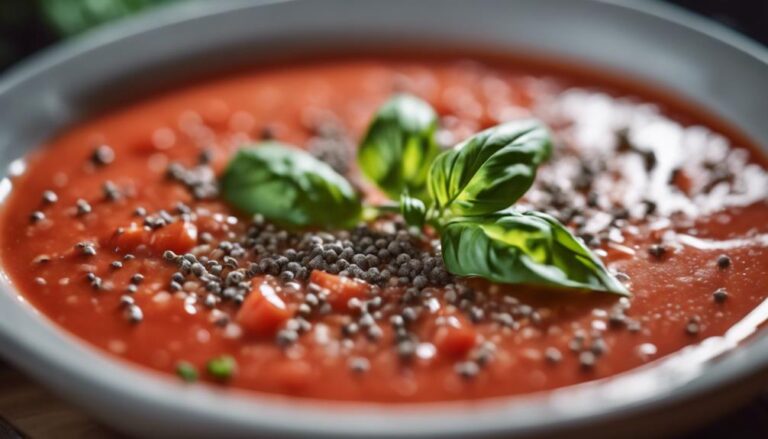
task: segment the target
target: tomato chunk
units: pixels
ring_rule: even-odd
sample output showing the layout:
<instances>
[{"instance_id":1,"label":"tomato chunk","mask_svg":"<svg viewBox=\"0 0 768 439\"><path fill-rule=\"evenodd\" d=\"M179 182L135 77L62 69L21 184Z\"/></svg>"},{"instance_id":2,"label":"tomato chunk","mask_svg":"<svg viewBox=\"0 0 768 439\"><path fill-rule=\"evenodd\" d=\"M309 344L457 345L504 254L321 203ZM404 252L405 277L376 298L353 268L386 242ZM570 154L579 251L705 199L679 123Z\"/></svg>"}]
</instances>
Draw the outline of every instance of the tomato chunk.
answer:
<instances>
[{"instance_id":1,"label":"tomato chunk","mask_svg":"<svg viewBox=\"0 0 768 439\"><path fill-rule=\"evenodd\" d=\"M150 244L153 250L159 254L166 250L170 250L176 253L185 253L191 250L197 243L197 228L194 224L184 221L176 221L153 232Z\"/></svg>"},{"instance_id":2,"label":"tomato chunk","mask_svg":"<svg viewBox=\"0 0 768 439\"><path fill-rule=\"evenodd\" d=\"M339 276L318 270L314 270L310 276L310 282L328 290L328 302L335 311L342 311L348 309L348 303L350 299L355 298L361 299L365 298L370 290L371 285L363 281Z\"/></svg>"},{"instance_id":3,"label":"tomato chunk","mask_svg":"<svg viewBox=\"0 0 768 439\"><path fill-rule=\"evenodd\" d=\"M292 315L283 300L277 295L272 285L265 278L253 279L253 287L250 293L246 298L236 316L236 320L243 330L244 334L254 337L265 338L274 337L278 331Z\"/></svg>"},{"instance_id":4,"label":"tomato chunk","mask_svg":"<svg viewBox=\"0 0 768 439\"><path fill-rule=\"evenodd\" d=\"M121 252L128 252L133 251L140 246L148 243L149 239L149 232L141 225L132 222L128 227L119 229L113 236L111 242L116 251Z\"/></svg>"},{"instance_id":5,"label":"tomato chunk","mask_svg":"<svg viewBox=\"0 0 768 439\"><path fill-rule=\"evenodd\" d=\"M477 332L465 322L461 322L460 320L456 320L457 324L449 324L438 327L435 332L434 343L437 349L441 354L452 357L457 358L466 356L475 344Z\"/></svg>"}]
</instances>

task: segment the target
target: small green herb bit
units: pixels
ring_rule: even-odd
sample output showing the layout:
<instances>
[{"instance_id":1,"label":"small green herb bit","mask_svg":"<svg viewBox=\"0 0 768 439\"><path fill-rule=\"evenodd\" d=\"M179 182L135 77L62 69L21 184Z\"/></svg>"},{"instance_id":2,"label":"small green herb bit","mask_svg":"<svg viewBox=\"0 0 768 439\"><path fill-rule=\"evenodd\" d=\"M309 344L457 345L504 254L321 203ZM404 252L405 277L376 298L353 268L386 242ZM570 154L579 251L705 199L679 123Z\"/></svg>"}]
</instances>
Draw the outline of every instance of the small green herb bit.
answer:
<instances>
[{"instance_id":1,"label":"small green herb bit","mask_svg":"<svg viewBox=\"0 0 768 439\"><path fill-rule=\"evenodd\" d=\"M430 105L418 98L408 95L399 95L392 98L381 107L371 123L358 152L358 163L363 173L373 182L393 199L397 200L401 193L406 190L414 197L425 200L427 196L426 185L429 166L439 151L434 135L437 127L437 115Z\"/></svg>"},{"instance_id":2,"label":"small green herb bit","mask_svg":"<svg viewBox=\"0 0 768 439\"><path fill-rule=\"evenodd\" d=\"M548 129L538 120L523 120L501 124L478 133L437 157L429 171L429 191L437 210L452 215L479 215L491 213L510 207L530 188L535 178L538 166L549 157L552 148L551 137Z\"/></svg>"},{"instance_id":3,"label":"small green herb bit","mask_svg":"<svg viewBox=\"0 0 768 439\"><path fill-rule=\"evenodd\" d=\"M198 377L198 373L197 369L193 364L186 361L180 361L176 367L176 372L179 377L186 382L193 382L197 381Z\"/></svg>"},{"instance_id":4,"label":"small green herb bit","mask_svg":"<svg viewBox=\"0 0 768 439\"><path fill-rule=\"evenodd\" d=\"M284 225L300 227L311 226L334 227L350 227L360 220L362 207L360 198L350 183L325 163L299 149L273 142L240 149L230 162L221 180L223 197L230 203L244 212L261 214L268 219Z\"/></svg>"},{"instance_id":5,"label":"small green herb bit","mask_svg":"<svg viewBox=\"0 0 768 439\"><path fill-rule=\"evenodd\" d=\"M213 377L219 380L225 381L233 377L237 368L236 360L232 356L223 355L225 356L216 357L208 361L206 368L208 373Z\"/></svg>"},{"instance_id":6,"label":"small green herb bit","mask_svg":"<svg viewBox=\"0 0 768 439\"><path fill-rule=\"evenodd\" d=\"M549 215L536 212L521 213L513 210L508 210L482 216L459 217L449 220L441 229L441 239L444 261L449 272L462 276L478 276L498 283L527 284L609 292L622 295L629 295L625 287L611 275L599 259L561 224Z\"/></svg>"}]
</instances>

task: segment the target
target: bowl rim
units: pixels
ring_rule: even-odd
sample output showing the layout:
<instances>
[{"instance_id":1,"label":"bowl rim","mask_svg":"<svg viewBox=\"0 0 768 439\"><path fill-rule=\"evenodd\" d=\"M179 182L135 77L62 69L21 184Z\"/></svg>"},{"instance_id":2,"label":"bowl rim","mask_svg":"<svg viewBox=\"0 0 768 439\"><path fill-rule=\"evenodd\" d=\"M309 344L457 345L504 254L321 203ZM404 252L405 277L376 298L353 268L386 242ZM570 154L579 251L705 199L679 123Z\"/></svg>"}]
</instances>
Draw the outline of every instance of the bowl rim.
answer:
<instances>
[{"instance_id":1,"label":"bowl rim","mask_svg":"<svg viewBox=\"0 0 768 439\"><path fill-rule=\"evenodd\" d=\"M214 3L197 0L187 0L186 2L168 3L109 24L107 26L101 25L84 33L56 43L39 51L15 64L0 76L0 94L31 76L37 74L71 57L135 34L175 23L202 18L209 15L228 13L239 10L271 4L307 1L305 0L232 0ZM670 22L720 41L733 48L750 56L763 63L768 64L768 48L740 33L703 16L694 13L674 4L664 3L660 0L651 0L643 2L620 0L577 0L593 3L600 3L631 10Z\"/></svg>"},{"instance_id":2,"label":"bowl rim","mask_svg":"<svg viewBox=\"0 0 768 439\"><path fill-rule=\"evenodd\" d=\"M540 414L529 422L510 426L511 409L532 414L518 405L486 407L484 403L461 406L461 417L455 410L446 413L444 409L452 403L436 403L437 412L424 419L424 411L417 417L410 414L408 405L392 406L359 403L352 409L359 418L355 423L343 425L327 417L340 414L334 409L326 410L324 401L304 401L258 394L222 391L204 386L188 388L116 359L76 339L44 318L17 293L4 274L0 280L0 316L9 313L2 310L15 307L23 311L5 321L0 318L0 349L7 359L42 380L51 365L70 380L91 383L90 397L99 392L123 396L128 403L144 404L182 416L199 416L204 420L222 425L232 422L248 430L277 433L325 435L332 438L339 435L380 434L383 427L387 436L442 436L459 437L479 433L488 434L514 431L524 433L555 431L618 416L629 416L649 410L668 407L744 379L768 364L768 337L762 336L710 367L708 373L668 394L659 394L632 401L611 402L592 409L548 412L554 417L542 426ZM251 1L177 3L160 7L156 10L89 33L45 50L12 68L0 78L0 103L6 93L26 81L71 58L131 36L173 24L270 4L296 2L303 0L255 0ZM658 18L719 41L767 66L768 50L740 34L674 6L653 2L622 2L618 0L577 0L582 2L607 4ZM557 391L512 398L538 409L553 402L551 397ZM36 325L36 332L21 334L13 330L14 324L22 321ZM80 363L84 358L93 364L90 369L83 368ZM113 373L132 381L115 380ZM211 407L219 407L214 414L206 413ZM392 416L397 416L402 422L392 423ZM297 420L297 409L302 416Z\"/></svg>"}]
</instances>

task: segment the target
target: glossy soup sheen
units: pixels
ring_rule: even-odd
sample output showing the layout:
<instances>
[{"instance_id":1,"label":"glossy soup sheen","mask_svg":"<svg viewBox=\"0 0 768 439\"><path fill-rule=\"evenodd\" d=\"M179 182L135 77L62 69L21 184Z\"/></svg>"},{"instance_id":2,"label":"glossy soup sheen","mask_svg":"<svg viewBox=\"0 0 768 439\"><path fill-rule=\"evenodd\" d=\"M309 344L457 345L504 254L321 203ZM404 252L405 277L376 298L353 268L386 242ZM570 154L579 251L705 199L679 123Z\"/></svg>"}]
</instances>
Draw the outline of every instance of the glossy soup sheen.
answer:
<instances>
[{"instance_id":1,"label":"glossy soup sheen","mask_svg":"<svg viewBox=\"0 0 768 439\"><path fill-rule=\"evenodd\" d=\"M1 225L3 266L23 296L57 325L115 357L173 375L181 362L216 385L313 398L387 402L409 402L473 399L534 392L611 376L650 362L725 331L766 298L768 281L768 175L757 150L704 117L694 106L655 100L659 94L561 68L526 67L526 62L475 59L362 57L333 59L258 68L193 84L134 103L70 128L26 159L26 170L13 178ZM178 264L162 259L165 248L208 256L222 240L242 242L250 221L215 198L196 202L193 190L215 190L206 164L197 177L168 178L169 163L177 162L187 171L194 168L203 150L213 172L219 172L239 145L265 137L304 147L343 170L373 198L382 198L359 178L353 151L377 107L395 92L410 92L432 103L441 117L440 142L449 146L483 128L511 119L535 116L552 126L557 139L556 151L522 204L552 213L588 242L633 293L629 300L607 294L544 291L465 280L458 292L432 287L403 303L403 288L382 288L370 310L373 321L362 322L361 309L335 303L303 317L297 339L287 344L279 335L310 294L306 281L291 287L278 278L259 276L252 280L255 290L274 292L282 312L261 315L255 328L242 328L236 303L219 303L187 278L171 285ZM218 379L205 369L208 360L224 355L233 356L237 367L231 377ZM392 314L402 315L407 304L409 345L396 342ZM149 232L142 227L144 210L151 216L166 209L171 224ZM327 300L332 302L342 288L330 282ZM259 260L250 250L234 264Z\"/></svg>"}]
</instances>

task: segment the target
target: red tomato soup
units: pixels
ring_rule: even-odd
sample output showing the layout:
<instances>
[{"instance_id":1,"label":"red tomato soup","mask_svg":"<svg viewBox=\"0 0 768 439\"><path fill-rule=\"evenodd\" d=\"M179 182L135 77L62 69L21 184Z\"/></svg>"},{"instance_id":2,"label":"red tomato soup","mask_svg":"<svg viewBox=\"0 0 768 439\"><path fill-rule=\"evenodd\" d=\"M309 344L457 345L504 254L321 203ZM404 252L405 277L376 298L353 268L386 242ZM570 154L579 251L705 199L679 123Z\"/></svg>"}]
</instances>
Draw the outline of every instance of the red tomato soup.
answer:
<instances>
[{"instance_id":1,"label":"red tomato soup","mask_svg":"<svg viewBox=\"0 0 768 439\"><path fill-rule=\"evenodd\" d=\"M648 363L730 329L768 296L768 172L758 151L692 106L655 98L658 94L567 69L529 67L523 62L474 59L362 57L316 61L259 68L186 86L115 110L72 127L26 158L25 171L14 177L0 225L3 267L21 294L55 324L114 357L172 375L261 392L336 400L407 402L476 399L541 391L611 376ZM632 293L630 298L599 292L554 291L454 277L447 272L438 252L394 217L348 230L288 230L234 210L220 198L217 179L237 148L269 138L302 147L344 175L371 200L384 197L360 176L354 152L377 108L397 92L412 93L433 105L439 115L438 142L446 148L482 129L513 119L536 117L551 127L556 141L553 155L540 169L534 185L518 205L552 214L583 240Z\"/></svg>"}]
</instances>

